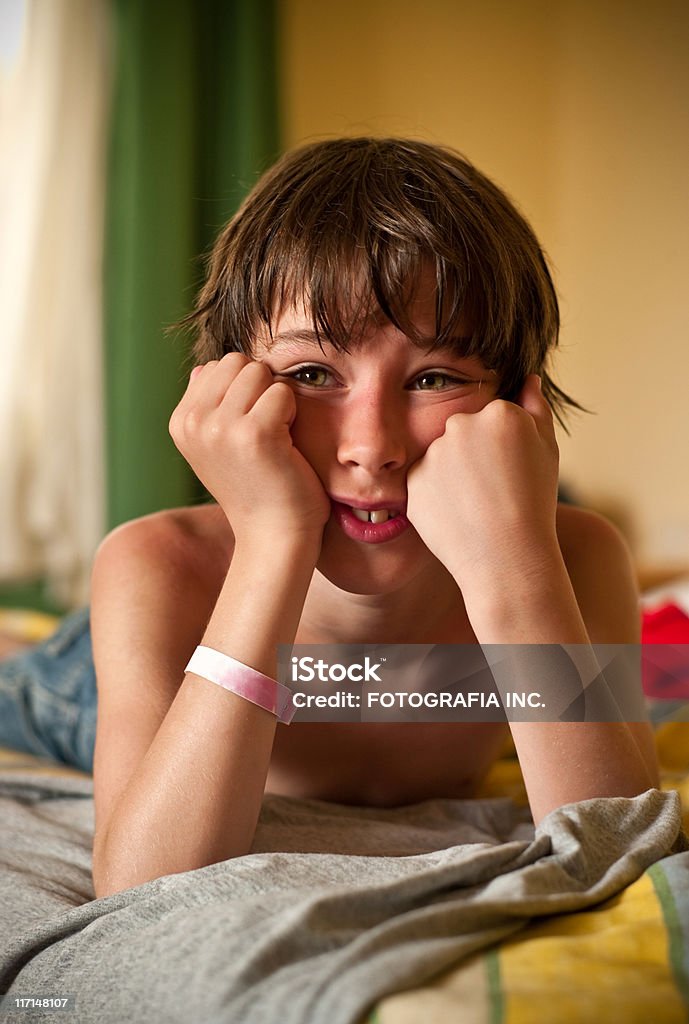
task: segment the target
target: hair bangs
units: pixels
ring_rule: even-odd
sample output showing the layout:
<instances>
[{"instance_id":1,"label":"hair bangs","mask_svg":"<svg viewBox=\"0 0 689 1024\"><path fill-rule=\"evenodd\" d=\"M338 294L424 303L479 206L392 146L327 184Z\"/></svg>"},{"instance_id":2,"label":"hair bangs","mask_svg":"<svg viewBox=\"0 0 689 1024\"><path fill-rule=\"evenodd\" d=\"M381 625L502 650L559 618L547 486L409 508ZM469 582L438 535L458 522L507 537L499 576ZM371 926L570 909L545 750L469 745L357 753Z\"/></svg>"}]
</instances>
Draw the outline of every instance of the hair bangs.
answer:
<instances>
[{"instance_id":1,"label":"hair bangs","mask_svg":"<svg viewBox=\"0 0 689 1024\"><path fill-rule=\"evenodd\" d=\"M414 343L428 350L445 346L467 356L476 356L499 377L499 397L515 398L528 373L540 373L544 392L557 417L565 406L582 408L553 383L546 369L547 356L558 343L559 317L557 298L545 259L532 229L503 191L458 153L415 140L360 138L318 141L286 154L262 177L218 239L209 260L207 278L194 311L181 323L198 331L190 358L198 364L235 350L251 356L259 330L273 336L279 316L292 306L309 316L317 339L345 351L362 341L371 323L390 322ZM422 323L415 322L417 297L426 305Z\"/></svg>"},{"instance_id":2,"label":"hair bangs","mask_svg":"<svg viewBox=\"0 0 689 1024\"><path fill-rule=\"evenodd\" d=\"M474 274L441 257L410 242L405 245L371 229L370 223L363 217L359 231L347 234L325 227L319 233L318 252L294 240L287 247L284 240L276 236L274 252L267 252L254 315L265 324L271 338L280 316L291 307L310 317L315 335L321 345L326 341L345 353L360 344L372 324L390 322L416 345L429 351L448 346L463 355L485 356L487 333L481 291L472 286ZM432 332L422 330L412 313L416 297L430 286L435 296L434 325Z\"/></svg>"}]
</instances>

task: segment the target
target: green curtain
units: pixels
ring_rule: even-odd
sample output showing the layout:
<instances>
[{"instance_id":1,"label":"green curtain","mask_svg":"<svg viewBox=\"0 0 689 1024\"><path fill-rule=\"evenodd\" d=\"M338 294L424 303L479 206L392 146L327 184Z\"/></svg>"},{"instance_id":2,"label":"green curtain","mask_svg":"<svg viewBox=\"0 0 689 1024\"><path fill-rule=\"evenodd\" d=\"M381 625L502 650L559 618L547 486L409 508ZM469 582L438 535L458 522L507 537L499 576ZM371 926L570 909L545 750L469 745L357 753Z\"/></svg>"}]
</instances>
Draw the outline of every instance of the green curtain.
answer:
<instances>
[{"instance_id":1,"label":"green curtain","mask_svg":"<svg viewBox=\"0 0 689 1024\"><path fill-rule=\"evenodd\" d=\"M115 27L112 113L106 227L105 346L108 529L134 517L164 508L196 503L208 496L168 437L168 420L186 385L181 366L188 340L165 332L190 309L204 267L200 258L260 173L279 153L274 0L113 0Z\"/></svg>"},{"instance_id":2,"label":"green curtain","mask_svg":"<svg viewBox=\"0 0 689 1024\"><path fill-rule=\"evenodd\" d=\"M113 32L112 97L106 221L105 338L105 369L107 528L156 510L207 500L208 496L174 446L167 431L169 418L186 385L182 367L187 340L165 332L190 309L204 268L200 258L255 180L279 153L275 17L274 0L111 0ZM59 614L67 612L47 593L45 579L3 585L0 589L0 607L27 607Z\"/></svg>"}]
</instances>

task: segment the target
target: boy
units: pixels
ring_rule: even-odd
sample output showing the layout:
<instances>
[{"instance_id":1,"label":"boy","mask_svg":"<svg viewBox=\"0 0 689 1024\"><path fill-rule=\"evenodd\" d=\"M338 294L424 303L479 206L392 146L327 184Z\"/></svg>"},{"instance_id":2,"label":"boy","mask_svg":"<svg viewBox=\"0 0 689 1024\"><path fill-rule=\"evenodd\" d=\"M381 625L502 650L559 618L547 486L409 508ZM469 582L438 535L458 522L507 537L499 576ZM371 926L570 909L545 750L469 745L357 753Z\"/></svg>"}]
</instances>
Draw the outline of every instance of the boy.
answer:
<instances>
[{"instance_id":1,"label":"boy","mask_svg":"<svg viewBox=\"0 0 689 1024\"><path fill-rule=\"evenodd\" d=\"M96 811L94 882L99 896L161 876L244 854L251 846L264 791L352 803L392 805L435 797L470 797L504 742L504 724L279 724L275 713L284 694L274 683L278 643L548 644L635 643L639 641L637 601L628 553L609 523L583 510L557 506L558 456L551 413L574 403L552 382L543 364L557 340L558 312L552 283L533 232L502 193L467 162L438 146L399 140L344 139L317 143L287 155L261 180L214 247L207 281L189 323L198 330L190 382L169 423L172 439L217 503L144 517L117 529L103 541L94 564L91 621L99 704L94 768ZM647 723L511 723L535 823L562 803L595 796L636 794L658 784L652 740ZM225 674L226 687L213 682L212 659Z\"/></svg>"}]
</instances>

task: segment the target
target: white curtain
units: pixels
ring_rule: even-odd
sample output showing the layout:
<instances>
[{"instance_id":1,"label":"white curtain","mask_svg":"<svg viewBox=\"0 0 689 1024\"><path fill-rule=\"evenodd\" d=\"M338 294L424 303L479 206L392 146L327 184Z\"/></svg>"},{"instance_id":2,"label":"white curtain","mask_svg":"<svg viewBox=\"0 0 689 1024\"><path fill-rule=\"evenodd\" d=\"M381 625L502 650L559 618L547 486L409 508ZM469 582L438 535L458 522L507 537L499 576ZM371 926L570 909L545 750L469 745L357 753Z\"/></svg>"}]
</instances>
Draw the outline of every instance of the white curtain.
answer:
<instances>
[{"instance_id":1,"label":"white curtain","mask_svg":"<svg viewBox=\"0 0 689 1024\"><path fill-rule=\"evenodd\" d=\"M94 551L104 532L104 422L102 368L102 264L108 93L109 20L107 0L27 0L21 50L13 66L4 68L0 85L0 583L46 577L52 597L71 608L88 601L90 569Z\"/></svg>"}]
</instances>

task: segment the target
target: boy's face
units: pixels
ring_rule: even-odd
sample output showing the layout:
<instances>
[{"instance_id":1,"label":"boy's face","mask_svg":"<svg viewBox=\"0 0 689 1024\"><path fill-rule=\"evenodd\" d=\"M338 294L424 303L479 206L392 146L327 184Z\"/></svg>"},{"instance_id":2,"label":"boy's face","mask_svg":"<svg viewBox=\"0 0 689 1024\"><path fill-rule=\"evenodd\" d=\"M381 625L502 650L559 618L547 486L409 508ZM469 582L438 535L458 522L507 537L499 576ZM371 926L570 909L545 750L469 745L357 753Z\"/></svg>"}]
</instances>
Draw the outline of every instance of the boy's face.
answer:
<instances>
[{"instance_id":1,"label":"boy's face","mask_svg":"<svg viewBox=\"0 0 689 1024\"><path fill-rule=\"evenodd\" d=\"M435 560L403 515L396 527L370 529L351 513L351 506L405 512L408 470L444 432L447 418L458 413L476 413L497 396L498 378L478 358L458 356L446 348L427 354L384 318L368 324L361 339L347 355L324 343L322 352L314 336L310 309L296 306L286 310L275 325L273 342L265 336L257 340L254 357L269 366L276 380L288 382L296 397L297 413L291 432L295 445L315 470L334 507L324 533L318 569L339 588L357 593L379 593L399 587ZM435 329L434 293L429 289L419 294L410 309L412 320L424 336L432 337Z\"/></svg>"}]
</instances>

